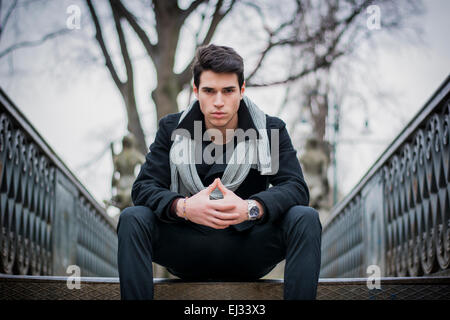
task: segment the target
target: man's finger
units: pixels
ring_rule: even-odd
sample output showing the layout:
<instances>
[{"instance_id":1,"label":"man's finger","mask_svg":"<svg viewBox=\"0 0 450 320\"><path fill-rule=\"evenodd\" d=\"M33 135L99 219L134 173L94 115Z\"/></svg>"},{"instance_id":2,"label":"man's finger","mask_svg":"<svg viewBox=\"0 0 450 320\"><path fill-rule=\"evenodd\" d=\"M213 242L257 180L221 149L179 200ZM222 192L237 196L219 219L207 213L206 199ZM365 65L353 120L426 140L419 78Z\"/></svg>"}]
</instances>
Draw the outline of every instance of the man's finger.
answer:
<instances>
[{"instance_id":1,"label":"man's finger","mask_svg":"<svg viewBox=\"0 0 450 320\"><path fill-rule=\"evenodd\" d=\"M218 182L218 178L216 178L211 185L209 185L206 189L208 194L212 193L213 190L217 188Z\"/></svg>"},{"instance_id":2,"label":"man's finger","mask_svg":"<svg viewBox=\"0 0 450 320\"><path fill-rule=\"evenodd\" d=\"M219 177L218 183L218 187L220 191L221 191L224 196L226 195L224 194L226 194L228 190L222 183Z\"/></svg>"},{"instance_id":3,"label":"man's finger","mask_svg":"<svg viewBox=\"0 0 450 320\"><path fill-rule=\"evenodd\" d=\"M234 220L239 218L239 213L225 213L217 211L216 211L213 213L215 218L222 220L227 220L227 224L229 221L230 220Z\"/></svg>"},{"instance_id":4,"label":"man's finger","mask_svg":"<svg viewBox=\"0 0 450 320\"><path fill-rule=\"evenodd\" d=\"M228 226L235 225L241 222L239 219L233 219L231 220L221 220L224 221L220 224L223 226L230 227Z\"/></svg>"},{"instance_id":5,"label":"man's finger","mask_svg":"<svg viewBox=\"0 0 450 320\"><path fill-rule=\"evenodd\" d=\"M232 204L224 204L217 202L221 200L211 200L211 207L216 210L219 211L228 211L233 209L236 208L236 205Z\"/></svg>"},{"instance_id":6,"label":"man's finger","mask_svg":"<svg viewBox=\"0 0 450 320\"><path fill-rule=\"evenodd\" d=\"M217 229L225 229L229 227L229 225L221 226L217 225L213 223L212 222L209 226L212 228Z\"/></svg>"},{"instance_id":7,"label":"man's finger","mask_svg":"<svg viewBox=\"0 0 450 320\"><path fill-rule=\"evenodd\" d=\"M221 227L227 227L229 226L229 222L221 219L218 219L214 217L213 216L210 220L210 222L214 225Z\"/></svg>"},{"instance_id":8,"label":"man's finger","mask_svg":"<svg viewBox=\"0 0 450 320\"><path fill-rule=\"evenodd\" d=\"M224 229L228 227L229 225L230 224L222 225L217 224L212 221L208 221L208 222L203 225L205 225L212 228L217 229Z\"/></svg>"}]
</instances>

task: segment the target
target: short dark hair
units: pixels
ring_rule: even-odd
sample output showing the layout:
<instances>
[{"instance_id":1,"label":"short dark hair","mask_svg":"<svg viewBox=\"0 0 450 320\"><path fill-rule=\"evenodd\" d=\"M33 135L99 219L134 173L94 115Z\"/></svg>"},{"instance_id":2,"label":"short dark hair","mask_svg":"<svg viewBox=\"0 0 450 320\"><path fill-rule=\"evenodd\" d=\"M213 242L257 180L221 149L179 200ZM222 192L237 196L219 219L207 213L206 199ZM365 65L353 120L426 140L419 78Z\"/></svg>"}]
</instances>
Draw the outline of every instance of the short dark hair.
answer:
<instances>
[{"instance_id":1,"label":"short dark hair","mask_svg":"<svg viewBox=\"0 0 450 320\"><path fill-rule=\"evenodd\" d=\"M210 45L199 47L196 52L196 56L192 68L195 86L198 88L200 83L200 77L202 72L208 70L218 73L235 73L238 78L239 88L242 88L244 80L244 66L242 57L231 47L221 46L217 46L213 44Z\"/></svg>"}]
</instances>

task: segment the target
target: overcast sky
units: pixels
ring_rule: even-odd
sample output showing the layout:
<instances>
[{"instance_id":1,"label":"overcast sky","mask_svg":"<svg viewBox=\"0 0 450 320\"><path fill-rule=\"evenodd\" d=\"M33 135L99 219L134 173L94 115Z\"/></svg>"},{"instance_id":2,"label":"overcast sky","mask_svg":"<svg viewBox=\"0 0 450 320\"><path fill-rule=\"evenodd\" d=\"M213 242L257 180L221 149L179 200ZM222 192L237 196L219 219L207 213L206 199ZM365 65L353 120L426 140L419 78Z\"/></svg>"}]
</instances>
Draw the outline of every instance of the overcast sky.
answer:
<instances>
[{"instance_id":1,"label":"overcast sky","mask_svg":"<svg viewBox=\"0 0 450 320\"><path fill-rule=\"evenodd\" d=\"M74 65L71 59L75 57L83 57L83 53L75 50L68 53L52 42L39 48L18 50L11 58L1 60L0 85L65 163L99 201L110 197L110 186L112 167L111 158L108 146L111 139L119 142L126 129L124 109L121 98L106 69L99 63L82 62ZM380 49L374 52L367 48L361 48L370 66L382 89L388 89L395 97L397 106L391 106L388 113L375 101L369 101L366 112L344 108L342 129L338 157L338 176L340 191L344 194L349 192L388 145L445 79L450 72L450 43L448 35L450 28L450 0L425 0L427 12L418 20L423 30L423 44L413 44L400 38L395 46L390 41L380 41ZM153 78L151 65L144 58L135 62L136 84L136 95L149 145L154 139L154 109L149 99ZM271 107L281 99L276 90L249 90L245 93L267 113L273 115L277 112ZM244 46L220 31L214 39L214 43L234 46L238 52L245 51ZM62 1L57 5L58 15L49 15L50 19L64 23L66 16L65 9L72 1ZM362 137L366 140L351 143L347 138L359 137L366 114L370 121L370 134ZM90 28L87 13L82 11L81 28ZM48 54L48 50L61 50L62 59ZM303 130L292 139L297 143L302 140ZM188 100L182 94L179 99L181 106ZM282 119L289 123L289 114L280 114ZM28 21L31 35L34 23ZM10 65L14 64L14 74L10 73ZM349 86L359 87L359 83L350 83ZM84 40L76 35L74 42ZM184 43L185 48L189 48L189 43Z\"/></svg>"}]
</instances>

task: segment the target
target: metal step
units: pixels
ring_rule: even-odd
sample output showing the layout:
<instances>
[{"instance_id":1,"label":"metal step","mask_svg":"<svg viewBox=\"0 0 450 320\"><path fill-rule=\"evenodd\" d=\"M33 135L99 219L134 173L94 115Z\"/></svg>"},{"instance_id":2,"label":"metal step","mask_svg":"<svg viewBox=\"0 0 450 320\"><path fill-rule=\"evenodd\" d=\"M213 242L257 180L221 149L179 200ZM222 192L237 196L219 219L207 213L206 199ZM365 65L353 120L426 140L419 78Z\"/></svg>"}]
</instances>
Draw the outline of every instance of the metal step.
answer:
<instances>
[{"instance_id":1,"label":"metal step","mask_svg":"<svg viewBox=\"0 0 450 320\"><path fill-rule=\"evenodd\" d=\"M416 277L414 278L380 278L380 289L369 290L366 278L342 279L320 279L318 289L317 300L392 300L450 300L450 277ZM120 300L119 278L103 278L81 277L78 288L69 289L68 284L74 285L73 278L49 276L20 276L0 274L0 300ZM283 280L261 280L250 282L190 282L177 279L155 279L155 300L281 300L283 296Z\"/></svg>"}]
</instances>

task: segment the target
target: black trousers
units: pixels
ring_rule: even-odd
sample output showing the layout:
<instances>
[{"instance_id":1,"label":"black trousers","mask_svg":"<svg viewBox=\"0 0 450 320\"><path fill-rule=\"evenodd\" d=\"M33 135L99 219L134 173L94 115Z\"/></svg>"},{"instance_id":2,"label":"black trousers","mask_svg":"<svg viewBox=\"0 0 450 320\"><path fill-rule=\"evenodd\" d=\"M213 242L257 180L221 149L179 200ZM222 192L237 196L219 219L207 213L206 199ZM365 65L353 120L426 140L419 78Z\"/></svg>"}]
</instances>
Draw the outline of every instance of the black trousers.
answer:
<instances>
[{"instance_id":1,"label":"black trousers","mask_svg":"<svg viewBox=\"0 0 450 320\"><path fill-rule=\"evenodd\" d=\"M117 229L118 237L118 264L121 295L121 299L153 299L153 278L152 261L164 266L173 274L183 279L196 280L255 280L267 274L282 260L286 259L284 278L284 299L315 299L320 268L321 254L321 225L317 211L308 206L293 206L280 221L257 224L249 229L240 232L231 227L222 230L218 230L204 226L193 226L187 223L163 223L149 208L142 206L128 207L121 213Z\"/></svg>"}]
</instances>

